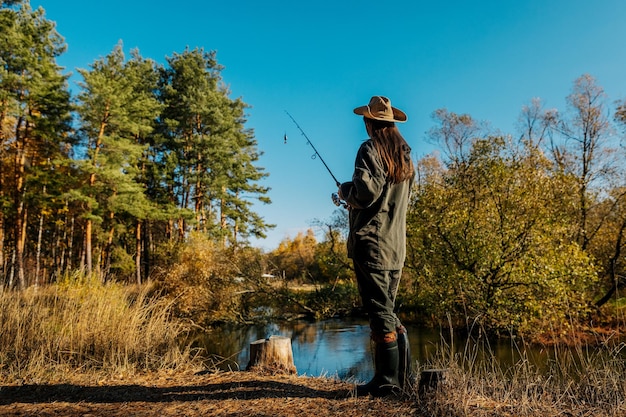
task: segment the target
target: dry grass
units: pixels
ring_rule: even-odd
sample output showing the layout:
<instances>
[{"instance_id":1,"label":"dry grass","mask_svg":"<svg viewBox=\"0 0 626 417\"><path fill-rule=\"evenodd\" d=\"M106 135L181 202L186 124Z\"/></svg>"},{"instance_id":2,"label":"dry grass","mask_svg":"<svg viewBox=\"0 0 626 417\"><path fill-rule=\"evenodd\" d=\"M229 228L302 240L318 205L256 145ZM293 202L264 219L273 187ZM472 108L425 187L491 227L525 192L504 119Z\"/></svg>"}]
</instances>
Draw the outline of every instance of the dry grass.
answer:
<instances>
[{"instance_id":1,"label":"dry grass","mask_svg":"<svg viewBox=\"0 0 626 417\"><path fill-rule=\"evenodd\" d=\"M437 368L446 369L446 380L434 390L421 395L412 391L399 398L382 399L356 398L350 382L331 379L259 374L247 372L193 373L201 368L199 360L177 344L184 330L181 323L169 317L170 304L147 296L149 289L85 282L72 282L44 288L32 288L23 292L0 293L0 415L122 415L293 416L422 416L626 416L626 367L620 343L607 344L601 353L581 347L575 349L554 347L546 367L540 369L519 349L520 359L511 368L503 369L482 339L469 341L461 354L445 344L429 363L418 364L420 369Z\"/></svg>"},{"instance_id":2,"label":"dry grass","mask_svg":"<svg viewBox=\"0 0 626 417\"><path fill-rule=\"evenodd\" d=\"M70 372L83 372L94 369L104 373L128 372L185 366L192 362L189 352L180 349L177 340L183 331L181 324L169 318L169 304L147 297L148 287L134 288L113 284L102 285L96 282L71 282L42 288L33 287L21 292L0 292L0 378L28 380L47 379L49 375Z\"/></svg>"},{"instance_id":3,"label":"dry grass","mask_svg":"<svg viewBox=\"0 0 626 417\"><path fill-rule=\"evenodd\" d=\"M422 369L427 368L446 369L446 380L435 389L418 398L419 409L424 415L441 416L608 416L626 416L626 367L622 353L623 344L615 344L613 348L606 347L600 351L580 347L574 349L555 346L545 367L540 370L525 354L522 350L518 352L521 358L511 368L503 369L485 343L475 340L468 343L463 354L451 354L450 346L445 346L431 363L422 365ZM479 350L483 358L477 361Z\"/></svg>"}]
</instances>

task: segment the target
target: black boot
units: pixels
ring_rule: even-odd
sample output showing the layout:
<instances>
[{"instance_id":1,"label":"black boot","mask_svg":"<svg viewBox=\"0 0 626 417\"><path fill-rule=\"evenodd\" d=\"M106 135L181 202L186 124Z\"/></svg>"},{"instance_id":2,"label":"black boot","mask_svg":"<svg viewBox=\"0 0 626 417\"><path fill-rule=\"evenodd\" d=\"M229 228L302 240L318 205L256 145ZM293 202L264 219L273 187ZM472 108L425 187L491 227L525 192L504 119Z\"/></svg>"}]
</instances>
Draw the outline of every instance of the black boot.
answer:
<instances>
[{"instance_id":1,"label":"black boot","mask_svg":"<svg viewBox=\"0 0 626 417\"><path fill-rule=\"evenodd\" d=\"M399 354L399 363L398 378L400 387L405 390L410 390L413 388L415 381L415 376L412 369L412 362L410 345L406 328L403 326L397 327L397 339Z\"/></svg>"},{"instance_id":2,"label":"black boot","mask_svg":"<svg viewBox=\"0 0 626 417\"><path fill-rule=\"evenodd\" d=\"M372 380L366 384L357 386L356 391L359 396L370 394L376 397L380 397L398 393L400 392L400 388L398 378L399 357L398 342L395 340L391 342L376 342L374 356L375 374Z\"/></svg>"}]
</instances>

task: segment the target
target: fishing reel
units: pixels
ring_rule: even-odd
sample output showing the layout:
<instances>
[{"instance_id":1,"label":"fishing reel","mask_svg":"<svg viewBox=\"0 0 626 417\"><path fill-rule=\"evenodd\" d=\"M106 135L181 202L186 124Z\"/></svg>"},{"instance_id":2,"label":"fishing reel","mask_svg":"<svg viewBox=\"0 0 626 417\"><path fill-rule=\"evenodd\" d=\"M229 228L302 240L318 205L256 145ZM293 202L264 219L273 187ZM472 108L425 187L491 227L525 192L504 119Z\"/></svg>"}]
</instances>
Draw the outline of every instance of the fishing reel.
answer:
<instances>
[{"instance_id":1,"label":"fishing reel","mask_svg":"<svg viewBox=\"0 0 626 417\"><path fill-rule=\"evenodd\" d=\"M347 209L348 209L348 204L339 197L338 193L332 193L331 197L334 204L339 207L343 207Z\"/></svg>"}]
</instances>

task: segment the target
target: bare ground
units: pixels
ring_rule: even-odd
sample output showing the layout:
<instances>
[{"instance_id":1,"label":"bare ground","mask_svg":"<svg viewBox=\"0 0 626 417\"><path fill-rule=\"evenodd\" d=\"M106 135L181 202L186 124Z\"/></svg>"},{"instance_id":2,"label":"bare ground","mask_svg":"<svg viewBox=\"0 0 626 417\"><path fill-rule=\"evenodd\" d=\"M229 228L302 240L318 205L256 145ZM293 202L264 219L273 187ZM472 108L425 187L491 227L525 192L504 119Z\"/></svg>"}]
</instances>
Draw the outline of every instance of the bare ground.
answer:
<instances>
[{"instance_id":1,"label":"bare ground","mask_svg":"<svg viewBox=\"0 0 626 417\"><path fill-rule=\"evenodd\" d=\"M118 375L99 380L85 375L69 376L62 381L44 383L20 382L0 385L0 416L81 416L85 417L108 416L270 416L313 416L317 417L338 416L344 417L363 416L415 416L417 412L415 401L408 398L396 398L374 399L370 397L355 397L354 384L327 378L280 375L265 375L249 372L221 372L210 374L174 373L160 373L128 377Z\"/></svg>"}]
</instances>

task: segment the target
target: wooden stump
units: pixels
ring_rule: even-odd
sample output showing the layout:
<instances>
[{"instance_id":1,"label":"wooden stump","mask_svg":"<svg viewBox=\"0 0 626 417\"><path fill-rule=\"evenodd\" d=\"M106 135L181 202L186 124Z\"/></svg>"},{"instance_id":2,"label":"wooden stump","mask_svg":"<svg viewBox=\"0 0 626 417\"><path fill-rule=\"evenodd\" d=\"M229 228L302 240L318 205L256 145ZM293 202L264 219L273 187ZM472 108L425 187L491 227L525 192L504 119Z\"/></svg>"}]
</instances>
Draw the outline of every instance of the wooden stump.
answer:
<instances>
[{"instance_id":1,"label":"wooden stump","mask_svg":"<svg viewBox=\"0 0 626 417\"><path fill-rule=\"evenodd\" d=\"M419 394L422 395L429 391L438 389L436 388L441 385L445 383L446 373L446 369L430 369L421 371L418 387Z\"/></svg>"},{"instance_id":2,"label":"wooden stump","mask_svg":"<svg viewBox=\"0 0 626 417\"><path fill-rule=\"evenodd\" d=\"M251 343L250 345L249 362L245 370L252 370L261 372L294 374L297 372L294 363L291 342L291 338L280 336L272 336L267 339L260 339Z\"/></svg>"}]
</instances>

